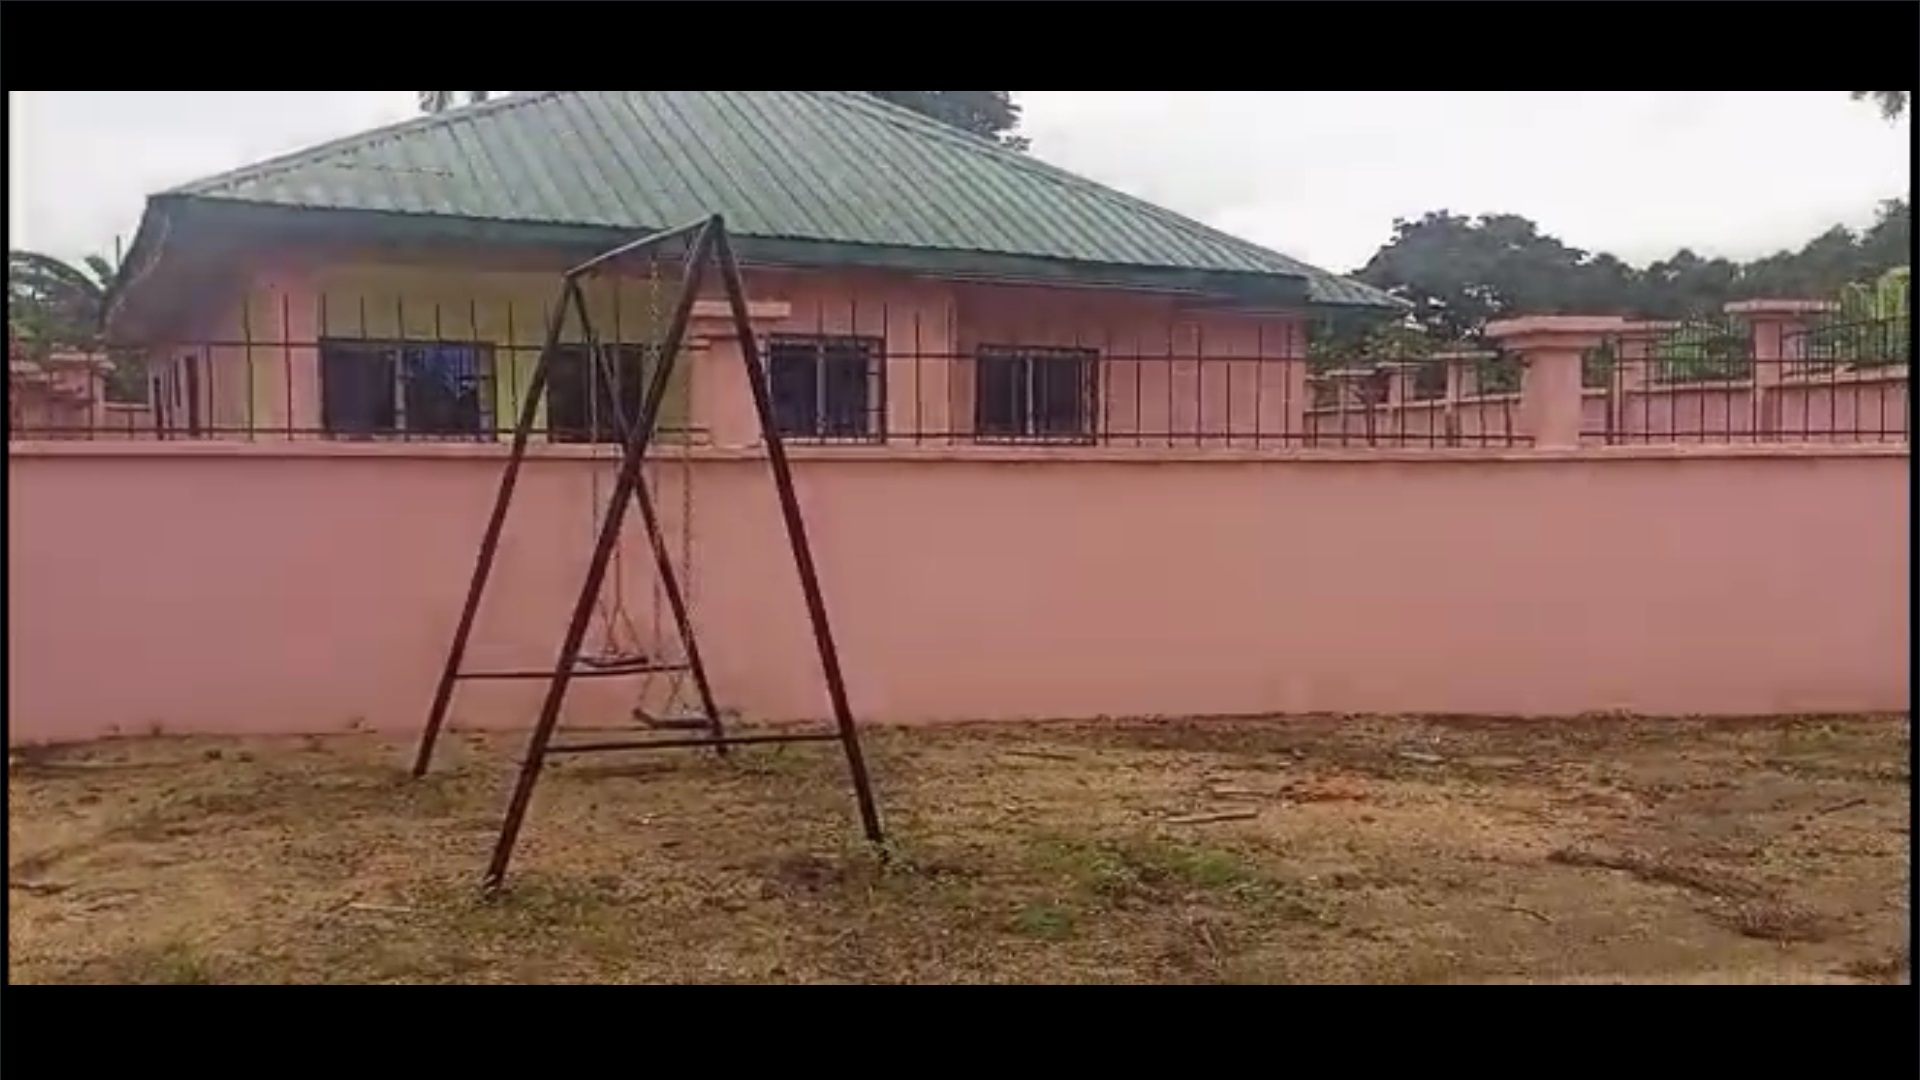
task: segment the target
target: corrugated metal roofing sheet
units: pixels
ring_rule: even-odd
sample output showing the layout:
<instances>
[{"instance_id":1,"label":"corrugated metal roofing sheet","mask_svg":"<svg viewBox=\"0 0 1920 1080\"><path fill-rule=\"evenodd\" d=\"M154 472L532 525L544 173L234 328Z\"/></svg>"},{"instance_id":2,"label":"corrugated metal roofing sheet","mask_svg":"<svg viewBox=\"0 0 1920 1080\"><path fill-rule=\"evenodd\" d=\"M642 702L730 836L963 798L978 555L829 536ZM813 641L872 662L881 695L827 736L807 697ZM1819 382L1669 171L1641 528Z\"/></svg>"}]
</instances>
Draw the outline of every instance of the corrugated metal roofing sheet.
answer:
<instances>
[{"instance_id":1,"label":"corrugated metal roofing sheet","mask_svg":"<svg viewBox=\"0 0 1920 1080\"><path fill-rule=\"evenodd\" d=\"M525 93L345 139L179 188L167 195L314 209L375 211L511 222L650 230L724 212L731 230L742 236L893 248L988 253L1089 264L1305 278L1317 303L1373 306L1394 305L1385 294L1293 260L908 111L847 91L549 91Z\"/></svg>"}]
</instances>

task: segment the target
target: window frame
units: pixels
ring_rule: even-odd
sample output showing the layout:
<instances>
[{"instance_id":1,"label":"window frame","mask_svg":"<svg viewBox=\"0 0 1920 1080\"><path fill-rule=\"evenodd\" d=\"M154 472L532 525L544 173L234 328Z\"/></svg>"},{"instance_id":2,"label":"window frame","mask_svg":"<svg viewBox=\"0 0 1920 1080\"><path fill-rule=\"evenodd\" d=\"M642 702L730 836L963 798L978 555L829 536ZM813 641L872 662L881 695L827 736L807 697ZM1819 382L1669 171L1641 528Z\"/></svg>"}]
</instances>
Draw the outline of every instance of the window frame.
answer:
<instances>
[{"instance_id":1,"label":"window frame","mask_svg":"<svg viewBox=\"0 0 1920 1080\"><path fill-rule=\"evenodd\" d=\"M861 446L882 445L890 441L891 405L887 340L883 336L855 334L809 334L781 333L768 336L763 347L763 375L769 391L775 425L779 425L783 442L827 446ZM863 430L852 434L834 432L830 420L837 413L827 405L832 381L827 378L829 350L837 346L859 348L865 355L864 397L859 410ZM789 430L781 423L778 368L782 349L811 349L815 396L812 431Z\"/></svg>"},{"instance_id":2,"label":"window frame","mask_svg":"<svg viewBox=\"0 0 1920 1080\"><path fill-rule=\"evenodd\" d=\"M409 442L455 443L493 443L499 441L497 346L478 341L325 337L318 342L321 418L320 428L328 439L347 441L373 441L393 439ZM423 431L413 428L409 420L417 413L409 393L415 378L409 373L408 353L431 350L460 350L472 353L474 362L475 429L468 431ZM336 426L329 404L328 358L337 351L379 358L390 367L391 378L385 392L392 412L392 426L385 428L374 426L365 431L350 431ZM368 385L377 386L381 380L372 379Z\"/></svg>"},{"instance_id":3,"label":"window frame","mask_svg":"<svg viewBox=\"0 0 1920 1080\"><path fill-rule=\"evenodd\" d=\"M991 445L1096 446L1101 442L1100 419L1102 408L1104 355L1100 349L1090 347L984 344L974 349L974 441ZM1079 432L1048 432L1040 420L1037 376L1042 363L1074 363L1081 366L1082 415ZM985 391L989 364L1010 363L1025 372L1024 416L1019 419L1017 432L991 431L986 412L992 399Z\"/></svg>"},{"instance_id":4,"label":"window frame","mask_svg":"<svg viewBox=\"0 0 1920 1080\"><path fill-rule=\"evenodd\" d=\"M585 402L588 413L585 427L565 430L557 425L554 415L556 378L561 372L556 368L549 368L546 404L546 437L553 445L587 446L622 446L623 442L618 423L604 429L599 425L600 418L593 415L595 396L595 369L592 362L594 349L611 349L623 353L621 367L628 356L638 355L638 396L633 403L634 414L628 422L637 422L662 349L655 343L622 343L593 346L583 342L562 342L557 345L554 360L564 353L577 355L584 382ZM615 416L606 419L616 420L622 403L615 401ZM571 370L575 366L570 359L567 366Z\"/></svg>"}]
</instances>

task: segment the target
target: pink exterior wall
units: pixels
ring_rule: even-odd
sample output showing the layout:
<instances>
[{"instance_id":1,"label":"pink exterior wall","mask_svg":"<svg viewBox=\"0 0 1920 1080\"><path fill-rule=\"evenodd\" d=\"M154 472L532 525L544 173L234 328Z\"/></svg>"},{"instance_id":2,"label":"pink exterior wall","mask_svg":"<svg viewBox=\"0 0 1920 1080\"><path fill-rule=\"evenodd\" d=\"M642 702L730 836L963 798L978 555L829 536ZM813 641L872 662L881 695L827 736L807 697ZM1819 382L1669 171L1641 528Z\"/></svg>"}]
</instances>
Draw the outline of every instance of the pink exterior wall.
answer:
<instances>
[{"instance_id":1,"label":"pink exterior wall","mask_svg":"<svg viewBox=\"0 0 1920 1080\"><path fill-rule=\"evenodd\" d=\"M1582 442L1593 446L1701 442L1720 443L1758 441L1906 444L1910 430L1908 368L1903 365L1863 371L1788 373L1762 391L1750 382L1692 386L1628 386L1615 391L1587 390L1582 405ZM1369 404L1351 387L1325 386L1329 403L1316 403L1305 415L1309 445L1326 447L1403 446L1503 446L1520 444L1526 435L1520 395L1479 395L1443 400L1414 400L1396 380L1386 401Z\"/></svg>"},{"instance_id":2,"label":"pink exterior wall","mask_svg":"<svg viewBox=\"0 0 1920 1080\"><path fill-rule=\"evenodd\" d=\"M31 429L61 433L60 438L83 438L93 425L95 411L91 401L58 388L23 382L16 379L9 388L10 425L17 430Z\"/></svg>"},{"instance_id":3,"label":"pink exterior wall","mask_svg":"<svg viewBox=\"0 0 1920 1080\"><path fill-rule=\"evenodd\" d=\"M1759 393L1752 384L1725 384L1708 387L1660 387L1627 389L1616 395L1590 391L1585 402L1585 430L1589 441L1604 445L1609 434L1615 442L1628 443L1710 437L1716 441L1761 437L1787 437L1817 441L1906 443L1909 430L1909 369L1903 365L1876 370L1798 375L1786 373L1777 384Z\"/></svg>"},{"instance_id":4,"label":"pink exterior wall","mask_svg":"<svg viewBox=\"0 0 1920 1080\"><path fill-rule=\"evenodd\" d=\"M1105 451L801 451L800 482L860 713L881 722L1128 715L1347 712L1734 714L1904 710L1910 705L1909 459L1903 448L1279 455ZM318 733L361 725L403 733L421 722L502 464L495 448L170 445L13 445L8 459L10 738L37 742L156 731ZM756 718L816 717L825 709L764 463L711 452L694 468L696 605L724 705ZM588 541L593 464L549 450L526 479L477 648L480 664L540 664L554 653ZM533 713L533 688L466 687L456 711L464 724L520 724ZM609 721L625 711L617 691L592 686L576 700L575 721ZM662 504L680 506L672 469L663 470ZM648 588L638 578L631 590L645 622Z\"/></svg>"},{"instance_id":5,"label":"pink exterior wall","mask_svg":"<svg viewBox=\"0 0 1920 1080\"><path fill-rule=\"evenodd\" d=\"M983 346L1093 349L1105 357L1098 400L1100 429L1119 439L1137 435L1158 441L1187 437L1220 442L1300 431L1305 408L1306 325L1299 318L1185 311L1171 299L970 285L957 290L958 346L963 377L957 385L956 408L970 411L974 406L971 357Z\"/></svg>"},{"instance_id":6,"label":"pink exterior wall","mask_svg":"<svg viewBox=\"0 0 1920 1080\"><path fill-rule=\"evenodd\" d=\"M1841 373L1788 381L1758 397L1751 385L1634 389L1611 395L1605 391L1587 391L1583 409L1583 442L1595 446L1700 441L1723 443L1763 438L1784 441L1906 444L1910 428L1907 368ZM1476 397L1454 401L1411 401L1366 405L1345 394L1346 403L1310 408L1306 420L1309 445L1328 447L1381 445L1494 446L1517 444L1524 436L1519 395Z\"/></svg>"},{"instance_id":7,"label":"pink exterior wall","mask_svg":"<svg viewBox=\"0 0 1920 1080\"><path fill-rule=\"evenodd\" d=\"M165 429L185 435L197 415L203 430L238 436L253 430L290 429L312 432L321 426L319 341L323 334L324 307L310 271L266 266L244 279L249 283L227 295L204 297L184 318L169 342L148 343L149 367L164 405ZM187 375L190 363L197 377Z\"/></svg>"},{"instance_id":8,"label":"pink exterior wall","mask_svg":"<svg viewBox=\"0 0 1920 1080\"><path fill-rule=\"evenodd\" d=\"M1816 320L1832 312L1830 304L1774 300L1729 305L1727 313L1746 325L1752 344L1747 377L1722 382L1659 382L1653 357L1681 324L1572 316L1524 318L1491 326L1490 337L1506 341L1522 385L1519 393L1483 394L1476 362L1491 355L1455 354L1322 374L1311 382L1312 401L1304 420L1308 446L1516 446L1802 443L1907 445L1909 438L1909 358L1894 351L1905 338L1888 332L1883 341L1866 334L1856 345L1889 350L1869 363L1822 363L1807 352L1820 333ZM1614 370L1588 369L1594 346L1606 346L1618 359ZM1420 386L1444 375L1444 393L1425 395Z\"/></svg>"},{"instance_id":9,"label":"pink exterior wall","mask_svg":"<svg viewBox=\"0 0 1920 1080\"><path fill-rule=\"evenodd\" d=\"M1213 443L1300 433L1306 408L1305 321L1299 313L1231 313L1187 306L1169 297L1104 290L978 285L874 273L749 271L751 298L785 313L761 320L757 333L878 337L887 343L887 428L897 441L932 431L951 435L972 425L974 355L981 345L1096 348L1104 358L1095 423L1112 437L1202 437ZM246 284L229 296L207 298L173 335L182 343L153 349L176 399L169 426L184 431L187 419L179 367L187 356L199 357L201 412L209 425L233 431L317 431L322 424L318 341L324 337L472 341L497 347L500 427L509 428L520 399L510 390L530 378L561 267L533 269L518 263L394 264L368 255L319 261L291 256L262 262L241 276ZM648 340L650 280L639 270L589 286L589 298L603 336L622 323L628 340ZM722 369L714 386L694 390L695 426L711 430L720 444L752 422L739 388ZM729 337L723 319L696 326L695 350Z\"/></svg>"},{"instance_id":10,"label":"pink exterior wall","mask_svg":"<svg viewBox=\"0 0 1920 1080\"><path fill-rule=\"evenodd\" d=\"M1519 395L1488 395L1450 401L1410 401L1369 407L1346 394L1335 398L1335 404L1313 408L1305 418L1309 445L1324 447L1358 447L1370 445L1499 446L1518 445L1524 438Z\"/></svg>"},{"instance_id":11,"label":"pink exterior wall","mask_svg":"<svg viewBox=\"0 0 1920 1080\"><path fill-rule=\"evenodd\" d=\"M149 439L155 436L155 414L150 404L108 403L103 408L96 437L110 439Z\"/></svg>"},{"instance_id":12,"label":"pink exterior wall","mask_svg":"<svg viewBox=\"0 0 1920 1080\"><path fill-rule=\"evenodd\" d=\"M155 436L154 414L150 405L107 401L110 364L104 357L89 354L59 353L38 362L22 357L10 362L8 395L11 432L29 433L36 438L85 440L150 439Z\"/></svg>"},{"instance_id":13,"label":"pink exterior wall","mask_svg":"<svg viewBox=\"0 0 1920 1080\"><path fill-rule=\"evenodd\" d=\"M10 358L8 397L11 429L18 430L38 430L58 432L61 438L86 438L86 433L100 427L106 411L105 392L106 360L98 356L75 353L57 353L38 361L21 356Z\"/></svg>"},{"instance_id":14,"label":"pink exterior wall","mask_svg":"<svg viewBox=\"0 0 1920 1080\"><path fill-rule=\"evenodd\" d=\"M757 333L873 336L886 342L888 445L798 450L800 481L859 713L877 722L1323 712L1748 714L1907 709L1910 662L1909 502L1903 371L1853 377L1879 404L1900 397L1897 422L1831 372L1809 387L1777 363L1743 387L1581 394L1583 357L1600 341L1632 330L1623 320L1550 317L1500 323L1489 332L1524 363L1520 394L1478 398L1457 371L1443 403L1412 403L1405 379L1376 410L1315 408L1299 315L1201 310L1166 297L927 281L895 276L756 272L749 281ZM505 456L501 445L333 442L320 436L320 338L481 341L496 348L496 421L509 424L538 349L552 269L277 261L184 313L175 341L152 351L166 421L178 433L197 415L205 441L9 444L10 738L38 742L145 733L308 733L417 727L440 668ZM755 719L817 718L826 707L729 320L703 304L692 325L683 408L698 438L655 468L659 501L695 551L691 589L722 705ZM607 453L541 445L523 483L472 663L534 669L551 662L613 470ZM971 436L976 350L991 345L1097 349L1101 446L997 447ZM519 726L533 715L537 686L467 686L456 715L466 725ZM589 298L602 324L650 322L644 291L616 281ZM581 686L573 720L616 723L634 704L625 688ZM1743 414L1785 437L1766 446L1600 447L1603 442L1687 441L1703 411L1702 442L1741 443ZM638 536L627 545L628 591L642 638L653 628L652 593ZM1902 434L1876 446L1850 433L1863 426Z\"/></svg>"}]
</instances>

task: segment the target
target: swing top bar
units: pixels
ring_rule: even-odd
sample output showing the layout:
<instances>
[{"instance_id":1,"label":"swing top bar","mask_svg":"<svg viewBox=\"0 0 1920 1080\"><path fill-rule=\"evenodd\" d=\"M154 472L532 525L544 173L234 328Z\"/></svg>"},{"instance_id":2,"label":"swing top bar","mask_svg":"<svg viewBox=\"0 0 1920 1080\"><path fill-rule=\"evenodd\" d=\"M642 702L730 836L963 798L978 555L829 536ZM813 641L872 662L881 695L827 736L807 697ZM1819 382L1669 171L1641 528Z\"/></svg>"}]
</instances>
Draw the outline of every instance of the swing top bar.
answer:
<instances>
[{"instance_id":1,"label":"swing top bar","mask_svg":"<svg viewBox=\"0 0 1920 1080\"><path fill-rule=\"evenodd\" d=\"M724 230L723 215L714 215L707 218L648 236L604 253L566 273L565 278L570 283L598 272L609 264L696 234L710 226Z\"/></svg>"}]
</instances>

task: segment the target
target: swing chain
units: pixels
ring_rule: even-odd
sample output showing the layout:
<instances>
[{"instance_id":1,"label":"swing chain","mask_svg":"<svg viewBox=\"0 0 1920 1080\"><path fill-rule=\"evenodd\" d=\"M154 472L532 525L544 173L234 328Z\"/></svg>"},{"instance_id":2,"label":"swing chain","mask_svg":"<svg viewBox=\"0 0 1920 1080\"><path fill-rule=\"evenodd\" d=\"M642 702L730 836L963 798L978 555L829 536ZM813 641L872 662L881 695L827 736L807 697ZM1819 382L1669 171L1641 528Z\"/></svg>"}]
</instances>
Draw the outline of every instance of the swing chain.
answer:
<instances>
[{"instance_id":1,"label":"swing chain","mask_svg":"<svg viewBox=\"0 0 1920 1080\"><path fill-rule=\"evenodd\" d=\"M603 656L594 663L617 665L637 660L659 662L663 657L668 603L665 580L653 573L652 636L644 647L638 644L639 635L626 604L624 543L616 544L612 553L613 599L609 605L604 591L598 604L605 643ZM624 462L624 450L637 433L631 430L633 419L625 415L621 381L625 374L614 351L620 346L603 347L583 311L591 376L594 423L598 431L598 404L603 393L611 398L611 413L623 448L617 459ZM681 583L683 603L690 612L694 603L692 535L695 506L692 445L685 429L674 432L682 442L679 453L681 497L679 568L675 572ZM668 363L661 264L657 253L649 260L648 297L650 332L654 340L650 350L643 350L640 378L649 392L657 364ZM667 722L672 722L682 706L687 672L683 661L675 657L664 706ZM594 506L600 506L603 496L597 460L592 475ZM636 718L653 724L644 697L635 711ZM621 303L617 290L615 319L617 327ZM643 483L650 483L645 474L648 463L642 461ZM626 643L616 640L622 628L626 631ZM583 296L576 301L584 309Z\"/></svg>"},{"instance_id":2,"label":"swing chain","mask_svg":"<svg viewBox=\"0 0 1920 1080\"><path fill-rule=\"evenodd\" d=\"M678 444L679 480L681 499L679 579L685 607L689 614L697 610L696 575L692 552L695 506L692 435L690 430L692 373L681 368L677 358L664 355L669 342L663 338L656 351L656 362L675 365L676 373L681 375L678 415L680 428L673 434ZM659 294L657 289L654 294L656 326L662 314L658 308ZM657 255L653 264L656 282L660 271ZM674 393L669 384L668 393Z\"/></svg>"},{"instance_id":3,"label":"swing chain","mask_svg":"<svg viewBox=\"0 0 1920 1080\"><path fill-rule=\"evenodd\" d=\"M688 411L683 408L678 412L680 428L672 436L680 441L681 468L679 478L682 499L680 527L682 541L679 566L676 570L685 609L690 613L694 610L695 598L691 552L694 499L686 427ZM664 328L660 258L657 253L650 262L652 282L650 315L656 336L653 360L654 364L674 364L678 358L667 353L670 342ZM669 684L663 711L670 720L682 709L687 673L685 667L678 667ZM656 643L663 639L664 610L667 605L663 583L656 574L654 605ZM670 382L665 393L674 393Z\"/></svg>"},{"instance_id":4,"label":"swing chain","mask_svg":"<svg viewBox=\"0 0 1920 1080\"><path fill-rule=\"evenodd\" d=\"M650 383L654 366L664 362L664 342L661 267L657 251L649 259L648 315L651 344L643 368L648 374ZM665 607L664 584L655 573L653 583L652 610L652 639L656 649L664 637Z\"/></svg>"},{"instance_id":5,"label":"swing chain","mask_svg":"<svg viewBox=\"0 0 1920 1080\"><path fill-rule=\"evenodd\" d=\"M589 467L592 495L589 522L597 533L605 497L598 458L605 456L600 443L604 402L624 445L627 425L620 412L621 392L619 367L592 327L584 294L568 301L578 306L581 317L583 342L588 368L588 409L594 460ZM601 623L602 650L594 662L615 667L642 658L637 642L639 635L626 602L625 543L616 543L612 553L612 601L608 600L605 587L595 604ZM619 298L616 285L615 305L617 325ZM615 508L606 507L604 512L613 513Z\"/></svg>"}]
</instances>

